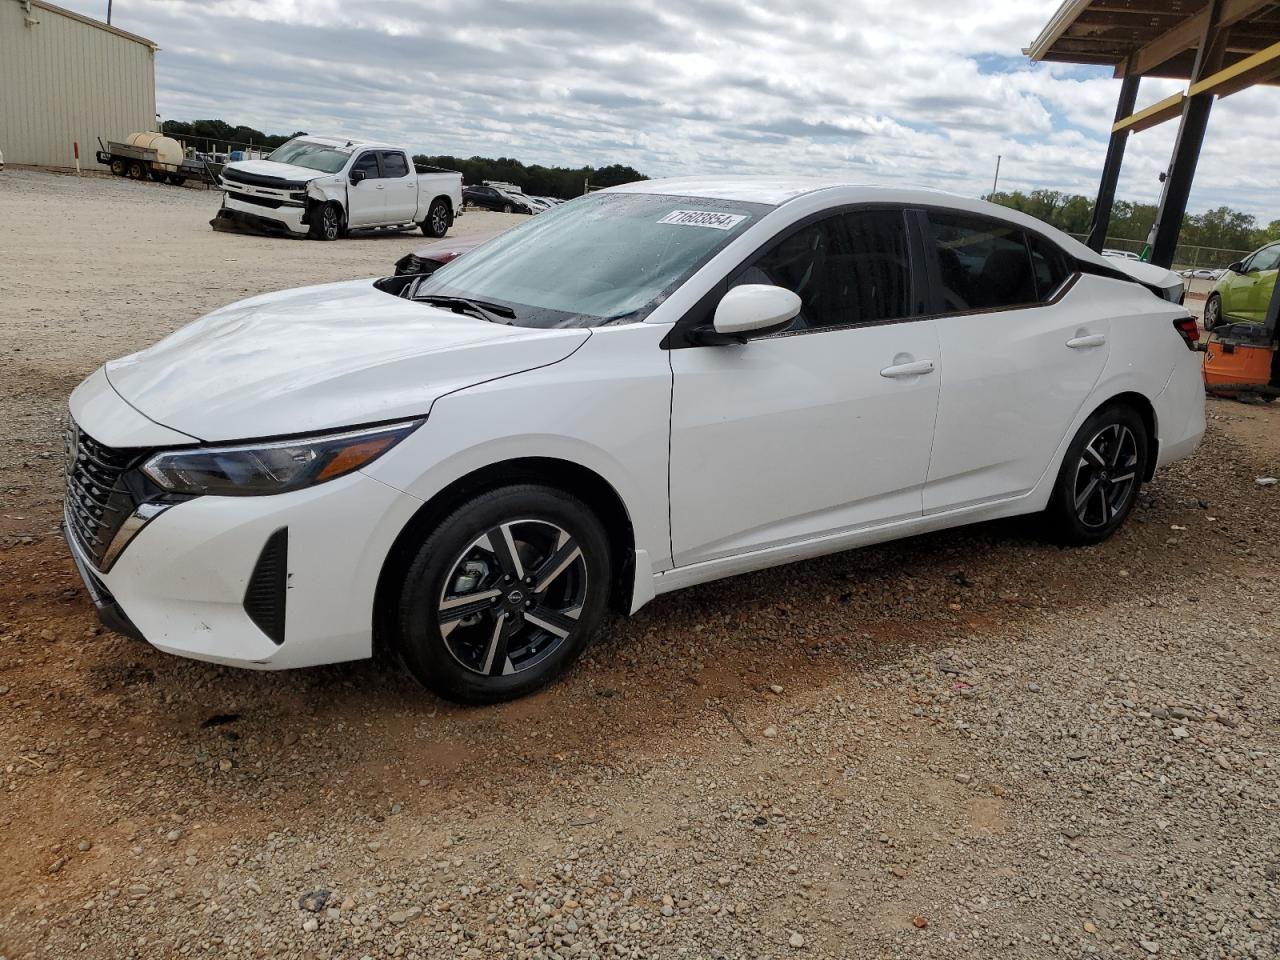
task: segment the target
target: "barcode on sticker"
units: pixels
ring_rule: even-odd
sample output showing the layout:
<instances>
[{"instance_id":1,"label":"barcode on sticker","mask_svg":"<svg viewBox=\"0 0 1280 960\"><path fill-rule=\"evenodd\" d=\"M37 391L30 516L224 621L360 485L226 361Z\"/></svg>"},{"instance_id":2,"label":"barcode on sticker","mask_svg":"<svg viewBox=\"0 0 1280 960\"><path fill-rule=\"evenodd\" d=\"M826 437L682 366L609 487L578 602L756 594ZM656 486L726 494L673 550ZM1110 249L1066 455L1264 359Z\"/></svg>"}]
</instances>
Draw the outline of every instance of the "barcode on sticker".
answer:
<instances>
[{"instance_id":1,"label":"barcode on sticker","mask_svg":"<svg viewBox=\"0 0 1280 960\"><path fill-rule=\"evenodd\" d=\"M730 230L745 219L745 215L741 215L701 210L673 210L657 222L657 223L708 227L721 230Z\"/></svg>"}]
</instances>

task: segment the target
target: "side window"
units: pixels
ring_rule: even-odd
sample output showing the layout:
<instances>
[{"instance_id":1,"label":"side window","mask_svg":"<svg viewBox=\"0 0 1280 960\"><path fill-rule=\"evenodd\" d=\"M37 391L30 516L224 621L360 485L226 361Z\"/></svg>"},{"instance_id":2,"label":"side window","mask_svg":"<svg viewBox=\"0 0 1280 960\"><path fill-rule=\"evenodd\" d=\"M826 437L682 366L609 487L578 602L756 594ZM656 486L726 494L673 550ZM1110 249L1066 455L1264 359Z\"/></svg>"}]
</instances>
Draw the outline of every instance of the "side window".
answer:
<instances>
[{"instance_id":1,"label":"side window","mask_svg":"<svg viewBox=\"0 0 1280 960\"><path fill-rule=\"evenodd\" d=\"M1032 304L1037 301L1036 285L1025 235L1020 229L972 215L929 212L929 219L940 272L942 307L946 312L993 309Z\"/></svg>"},{"instance_id":2,"label":"side window","mask_svg":"<svg viewBox=\"0 0 1280 960\"><path fill-rule=\"evenodd\" d=\"M1275 270L1280 264L1280 246L1273 246L1259 251L1248 265L1248 269L1258 271Z\"/></svg>"},{"instance_id":3,"label":"side window","mask_svg":"<svg viewBox=\"0 0 1280 960\"><path fill-rule=\"evenodd\" d=\"M366 179L374 179L379 177L379 171L378 167L377 156L375 152L370 151L365 153L359 157L353 166L351 172L362 171L365 175Z\"/></svg>"},{"instance_id":4,"label":"side window","mask_svg":"<svg viewBox=\"0 0 1280 960\"><path fill-rule=\"evenodd\" d=\"M813 329L901 318L910 314L910 273L907 233L901 211L870 211L831 217L812 223L784 237L760 254L736 275L733 285L758 283L782 286L800 296L804 307L790 329Z\"/></svg>"},{"instance_id":5,"label":"side window","mask_svg":"<svg viewBox=\"0 0 1280 960\"><path fill-rule=\"evenodd\" d=\"M733 285L762 284L781 286L797 294L803 303L802 311L788 330L805 329L836 325L845 322L838 301L828 289L826 265L829 257L847 255L847 240L842 229L842 217L834 216L810 224L784 237L755 257L734 279Z\"/></svg>"},{"instance_id":6,"label":"side window","mask_svg":"<svg viewBox=\"0 0 1280 960\"><path fill-rule=\"evenodd\" d=\"M1038 302L1044 303L1048 301L1068 278L1071 272L1066 255L1052 242L1030 233L1028 237L1031 254L1032 266Z\"/></svg>"},{"instance_id":7,"label":"side window","mask_svg":"<svg viewBox=\"0 0 1280 960\"><path fill-rule=\"evenodd\" d=\"M383 176L387 178L401 178L407 176L409 172L408 166L404 154L399 152L384 152L382 156Z\"/></svg>"},{"instance_id":8,"label":"side window","mask_svg":"<svg viewBox=\"0 0 1280 960\"><path fill-rule=\"evenodd\" d=\"M851 323L865 323L903 318L912 315L911 271L908 237L903 213L895 209L849 213L843 218L849 240L847 257L830 261L827 269L838 279L841 301Z\"/></svg>"}]
</instances>

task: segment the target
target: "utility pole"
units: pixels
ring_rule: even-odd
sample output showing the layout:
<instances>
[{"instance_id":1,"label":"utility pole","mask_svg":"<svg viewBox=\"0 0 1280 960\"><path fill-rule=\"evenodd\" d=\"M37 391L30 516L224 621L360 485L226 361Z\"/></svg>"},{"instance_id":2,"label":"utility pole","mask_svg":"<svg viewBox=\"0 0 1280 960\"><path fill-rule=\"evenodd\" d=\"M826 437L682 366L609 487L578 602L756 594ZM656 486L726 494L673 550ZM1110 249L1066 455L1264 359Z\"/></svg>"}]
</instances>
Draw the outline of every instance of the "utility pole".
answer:
<instances>
[{"instance_id":1,"label":"utility pole","mask_svg":"<svg viewBox=\"0 0 1280 960\"><path fill-rule=\"evenodd\" d=\"M107 13L106 22L109 26L111 24L112 14L112 6L113 0L108 0L107 7Z\"/></svg>"},{"instance_id":2,"label":"utility pole","mask_svg":"<svg viewBox=\"0 0 1280 960\"><path fill-rule=\"evenodd\" d=\"M990 197L993 201L997 190L998 182L1002 157L1001 155L998 155L995 170L995 174Z\"/></svg>"}]
</instances>

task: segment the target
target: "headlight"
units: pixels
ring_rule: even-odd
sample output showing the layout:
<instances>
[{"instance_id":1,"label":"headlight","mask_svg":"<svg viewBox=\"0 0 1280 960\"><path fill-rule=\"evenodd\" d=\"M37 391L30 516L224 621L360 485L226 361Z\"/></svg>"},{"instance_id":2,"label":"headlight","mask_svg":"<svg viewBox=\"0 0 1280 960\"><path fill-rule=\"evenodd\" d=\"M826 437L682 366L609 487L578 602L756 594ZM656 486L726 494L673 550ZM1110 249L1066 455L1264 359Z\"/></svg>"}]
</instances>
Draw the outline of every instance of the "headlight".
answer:
<instances>
[{"instance_id":1,"label":"headlight","mask_svg":"<svg viewBox=\"0 0 1280 960\"><path fill-rule=\"evenodd\" d=\"M394 446L424 421L418 420L340 433L251 445L212 447L164 452L152 456L142 467L143 472L165 490L189 495L250 496L289 492L337 478L368 464Z\"/></svg>"}]
</instances>

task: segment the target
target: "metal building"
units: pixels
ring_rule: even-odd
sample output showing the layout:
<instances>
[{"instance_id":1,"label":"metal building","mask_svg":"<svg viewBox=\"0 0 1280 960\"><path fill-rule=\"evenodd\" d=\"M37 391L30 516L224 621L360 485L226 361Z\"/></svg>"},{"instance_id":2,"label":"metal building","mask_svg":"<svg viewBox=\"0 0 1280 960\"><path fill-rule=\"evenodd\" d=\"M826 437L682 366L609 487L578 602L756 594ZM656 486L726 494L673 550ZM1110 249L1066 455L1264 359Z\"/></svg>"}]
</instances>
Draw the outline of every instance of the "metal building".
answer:
<instances>
[{"instance_id":1,"label":"metal building","mask_svg":"<svg viewBox=\"0 0 1280 960\"><path fill-rule=\"evenodd\" d=\"M154 60L157 47L154 42L40 0L0 0L0 147L6 163L75 167L73 143L79 143L81 163L92 168L98 138L124 141L130 133L156 129Z\"/></svg>"}]
</instances>

